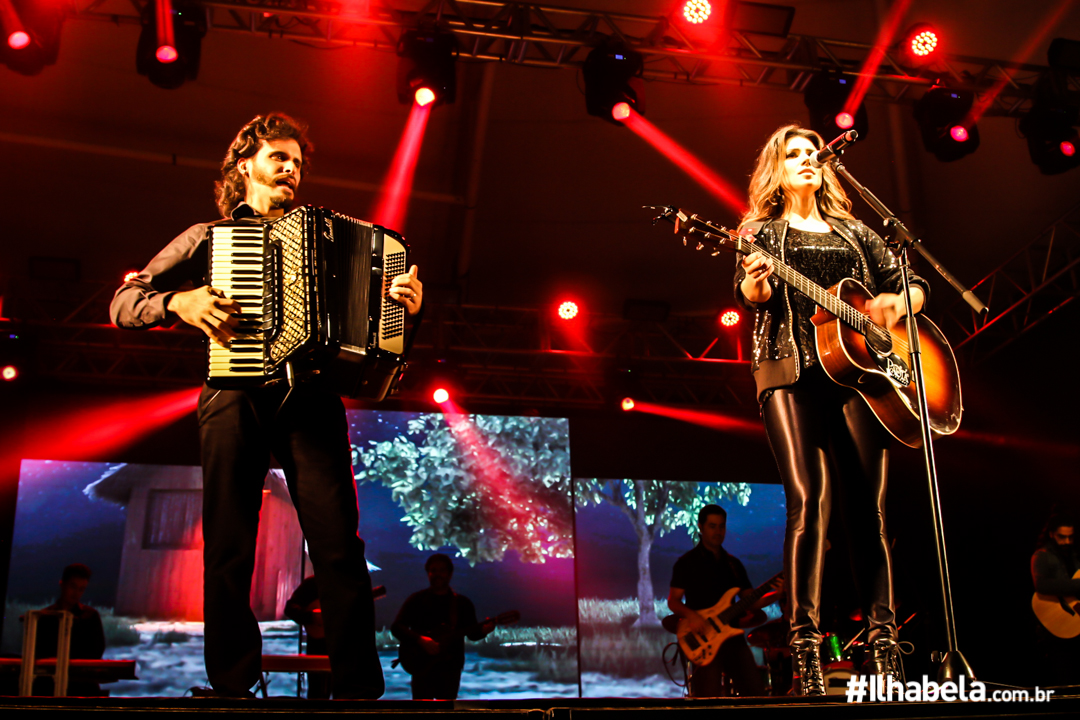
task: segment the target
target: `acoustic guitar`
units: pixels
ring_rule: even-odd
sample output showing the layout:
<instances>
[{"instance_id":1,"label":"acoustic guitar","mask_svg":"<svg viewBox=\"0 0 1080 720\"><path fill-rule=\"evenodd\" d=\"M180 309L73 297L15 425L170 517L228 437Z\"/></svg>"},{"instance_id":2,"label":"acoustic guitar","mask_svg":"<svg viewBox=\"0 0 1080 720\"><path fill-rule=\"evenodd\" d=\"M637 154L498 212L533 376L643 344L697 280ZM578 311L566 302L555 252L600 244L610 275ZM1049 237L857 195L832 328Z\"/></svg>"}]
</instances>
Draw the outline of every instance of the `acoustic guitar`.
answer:
<instances>
[{"instance_id":1,"label":"acoustic guitar","mask_svg":"<svg viewBox=\"0 0 1080 720\"><path fill-rule=\"evenodd\" d=\"M675 223L675 230L699 237L696 249L713 248L713 257L726 249L744 256L756 251L773 261L773 275L820 306L813 319L819 361L826 373L834 382L853 389L862 396L883 426L903 444L916 448L922 445L916 382L913 375L906 325L903 321L890 329L877 325L863 309L873 296L860 282L849 278L826 290L752 242L753 238L712 224L672 206L646 207L660 212L653 222L663 219ZM960 382L954 354L940 329L922 314L916 314L921 349L931 432L937 436L953 434L959 428L962 412Z\"/></svg>"},{"instance_id":2,"label":"acoustic guitar","mask_svg":"<svg viewBox=\"0 0 1080 720\"><path fill-rule=\"evenodd\" d=\"M713 661L721 645L730 638L745 633L738 625L738 620L753 611L753 607L763 595L776 588L783 574L778 573L756 589L749 592L737 602L733 600L740 589L736 587L729 588L715 605L708 609L697 611L706 622L707 630L704 634L692 630L689 621L683 617L679 619L676 631L680 648L689 660L697 667L708 665Z\"/></svg>"},{"instance_id":3,"label":"acoustic guitar","mask_svg":"<svg viewBox=\"0 0 1080 720\"><path fill-rule=\"evenodd\" d=\"M1036 616L1045 628L1058 638L1069 639L1077 637L1080 633L1080 601L1075 597L1064 597L1035 593L1032 599L1032 607ZM1080 570L1072 578L1080 580Z\"/></svg>"}]
</instances>

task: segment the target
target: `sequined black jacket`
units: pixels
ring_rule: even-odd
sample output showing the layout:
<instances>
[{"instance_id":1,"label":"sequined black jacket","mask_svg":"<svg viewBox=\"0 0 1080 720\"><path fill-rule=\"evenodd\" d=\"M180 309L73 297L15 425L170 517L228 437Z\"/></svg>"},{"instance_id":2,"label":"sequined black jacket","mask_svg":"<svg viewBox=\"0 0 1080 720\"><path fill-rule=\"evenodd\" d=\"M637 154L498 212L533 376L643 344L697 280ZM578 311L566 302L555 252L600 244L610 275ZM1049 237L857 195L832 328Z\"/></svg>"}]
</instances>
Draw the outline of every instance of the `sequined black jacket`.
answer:
<instances>
[{"instance_id":1,"label":"sequined black jacket","mask_svg":"<svg viewBox=\"0 0 1080 720\"><path fill-rule=\"evenodd\" d=\"M791 319L791 293L796 292L773 275L768 279L773 291L769 300L760 304L749 302L739 287L746 274L737 261L734 279L735 297L740 304L754 312L755 319L751 370L755 379L758 399L762 402L769 390L794 384L800 376L801 362ZM874 295L883 292L898 293L902 291L902 278L898 260L879 235L857 220L844 220L828 217L827 221L834 231L858 250L862 260L862 277L857 279ZM747 224L763 248L786 263L786 241L788 224L786 220L775 219ZM924 279L909 273L909 282L920 285L925 298L929 299L929 287Z\"/></svg>"}]
</instances>

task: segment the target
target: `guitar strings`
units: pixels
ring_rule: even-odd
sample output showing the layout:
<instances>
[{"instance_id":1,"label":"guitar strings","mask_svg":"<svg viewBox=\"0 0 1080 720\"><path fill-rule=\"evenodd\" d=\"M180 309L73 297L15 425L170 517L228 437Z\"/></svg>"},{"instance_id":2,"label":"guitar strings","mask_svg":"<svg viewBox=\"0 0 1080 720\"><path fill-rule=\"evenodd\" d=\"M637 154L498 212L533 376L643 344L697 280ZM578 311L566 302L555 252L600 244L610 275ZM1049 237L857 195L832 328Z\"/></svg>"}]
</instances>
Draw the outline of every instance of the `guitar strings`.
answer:
<instances>
[{"instance_id":1,"label":"guitar strings","mask_svg":"<svg viewBox=\"0 0 1080 720\"><path fill-rule=\"evenodd\" d=\"M868 315L858 310L845 301L825 290L808 278L786 264L770 252L754 245L755 250L768 259L773 260L774 265L790 274L793 280L781 278L807 295L821 306L833 312L839 318L845 320L851 327L865 336L866 332L865 326L870 325L881 329L891 336L895 348L910 357L910 349L905 339L874 323ZM718 228L705 221L693 217L713 231L705 235L717 234L737 243L742 242L740 238L724 228ZM816 291L825 300L820 302L811 290ZM828 306L830 302L834 303L839 313ZM740 252L744 255L749 254L736 248L736 252ZM800 287L800 282L807 287ZM690 228L691 233L696 229ZM748 240L747 244L753 245Z\"/></svg>"}]
</instances>

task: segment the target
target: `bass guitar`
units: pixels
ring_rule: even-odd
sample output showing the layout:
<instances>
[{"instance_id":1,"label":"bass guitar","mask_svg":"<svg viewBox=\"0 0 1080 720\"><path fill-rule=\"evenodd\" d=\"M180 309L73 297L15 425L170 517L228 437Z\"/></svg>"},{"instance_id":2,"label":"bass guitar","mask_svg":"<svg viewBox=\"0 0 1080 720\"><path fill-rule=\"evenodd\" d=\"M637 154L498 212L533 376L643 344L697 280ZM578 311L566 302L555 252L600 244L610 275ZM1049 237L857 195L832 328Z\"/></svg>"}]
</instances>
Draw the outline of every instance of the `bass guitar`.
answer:
<instances>
[{"instance_id":1,"label":"bass guitar","mask_svg":"<svg viewBox=\"0 0 1080 720\"><path fill-rule=\"evenodd\" d=\"M1075 597L1064 597L1035 593L1032 599L1032 607L1035 614L1044 628L1057 637L1064 639L1071 639L1080 635L1080 601ZM1080 570L1072 578L1080 580Z\"/></svg>"},{"instance_id":2,"label":"bass guitar","mask_svg":"<svg viewBox=\"0 0 1080 720\"><path fill-rule=\"evenodd\" d=\"M705 634L691 629L689 621L683 617L679 619L676 630L679 645L686 657L697 667L708 665L713 661L721 645L730 638L744 633L744 629L738 626L738 620L754 610L755 604L768 592L776 588L782 577L782 573L778 573L761 586L751 591L738 601L734 601L735 595L739 592L739 588L730 588L715 605L708 609L698 611L705 621L707 628Z\"/></svg>"},{"instance_id":3,"label":"bass guitar","mask_svg":"<svg viewBox=\"0 0 1080 720\"><path fill-rule=\"evenodd\" d=\"M682 243L687 244L689 234L697 237L696 249L711 248L713 257L726 249L744 256L756 251L773 261L773 273L777 278L811 299L820 308L812 318L819 361L828 376L835 382L859 393L885 428L903 444L916 448L922 445L916 382L913 376L906 325L903 321L890 328L877 325L863 309L873 296L860 282L849 278L826 290L752 242L754 238L715 225L672 206L646 207L660 212L653 222L663 219L674 223L676 233L685 232ZM940 329L925 316L919 314L915 318L919 333L931 431L937 436L953 434L959 428L962 412L960 382L954 354Z\"/></svg>"}]
</instances>

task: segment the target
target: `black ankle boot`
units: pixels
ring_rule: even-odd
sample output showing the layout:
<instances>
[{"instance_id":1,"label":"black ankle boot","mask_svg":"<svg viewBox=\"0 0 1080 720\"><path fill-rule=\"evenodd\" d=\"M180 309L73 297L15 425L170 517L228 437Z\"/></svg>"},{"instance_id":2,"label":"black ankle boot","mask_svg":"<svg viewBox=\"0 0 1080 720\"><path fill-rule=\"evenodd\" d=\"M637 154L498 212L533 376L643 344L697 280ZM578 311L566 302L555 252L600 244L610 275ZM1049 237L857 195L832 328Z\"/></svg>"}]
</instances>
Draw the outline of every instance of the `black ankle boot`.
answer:
<instances>
[{"instance_id":1,"label":"black ankle boot","mask_svg":"<svg viewBox=\"0 0 1080 720\"><path fill-rule=\"evenodd\" d=\"M810 696L826 694L820 658L820 638L803 638L792 641L791 645L793 677L792 691L794 695Z\"/></svg>"},{"instance_id":2,"label":"black ankle boot","mask_svg":"<svg viewBox=\"0 0 1080 720\"><path fill-rule=\"evenodd\" d=\"M904 683L904 676L899 647L895 639L885 636L876 638L869 645L866 658L863 665L863 674L868 675L879 675L883 676L883 683L888 681L884 678L891 677L899 683Z\"/></svg>"}]
</instances>

